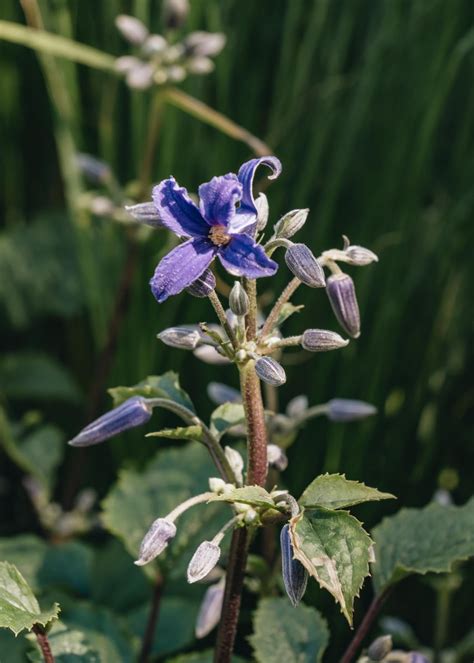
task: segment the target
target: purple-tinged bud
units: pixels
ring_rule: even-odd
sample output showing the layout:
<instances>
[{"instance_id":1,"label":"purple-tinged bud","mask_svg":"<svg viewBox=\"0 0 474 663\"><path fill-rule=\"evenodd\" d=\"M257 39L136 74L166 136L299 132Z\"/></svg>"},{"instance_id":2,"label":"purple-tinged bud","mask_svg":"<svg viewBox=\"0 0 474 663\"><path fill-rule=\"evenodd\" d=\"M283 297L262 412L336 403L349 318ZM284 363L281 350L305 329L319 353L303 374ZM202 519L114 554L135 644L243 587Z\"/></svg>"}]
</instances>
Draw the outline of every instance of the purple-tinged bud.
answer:
<instances>
[{"instance_id":1,"label":"purple-tinged bud","mask_svg":"<svg viewBox=\"0 0 474 663\"><path fill-rule=\"evenodd\" d=\"M179 326L166 329L159 333L156 337L169 347L180 349L194 350L201 339L200 333L195 329L183 326Z\"/></svg>"},{"instance_id":2,"label":"purple-tinged bud","mask_svg":"<svg viewBox=\"0 0 474 663\"><path fill-rule=\"evenodd\" d=\"M212 570L217 564L220 558L221 552L220 546L211 541L204 541L199 545L190 562L187 569L187 579L190 584L203 580Z\"/></svg>"},{"instance_id":3,"label":"purple-tinged bud","mask_svg":"<svg viewBox=\"0 0 474 663\"><path fill-rule=\"evenodd\" d=\"M428 659L422 654L419 652L413 651L409 653L408 663L430 663Z\"/></svg>"},{"instance_id":4,"label":"purple-tinged bud","mask_svg":"<svg viewBox=\"0 0 474 663\"><path fill-rule=\"evenodd\" d=\"M306 395L299 395L294 398L289 402L287 406L286 411L287 416L293 419L301 417L305 413L308 408L309 404L308 399Z\"/></svg>"},{"instance_id":5,"label":"purple-tinged bud","mask_svg":"<svg viewBox=\"0 0 474 663\"><path fill-rule=\"evenodd\" d=\"M231 312L240 317L247 315L249 308L249 298L246 292L239 281L236 281L233 286L230 293L229 298L229 304Z\"/></svg>"},{"instance_id":6,"label":"purple-tinged bud","mask_svg":"<svg viewBox=\"0 0 474 663\"><path fill-rule=\"evenodd\" d=\"M153 78L155 70L154 66L146 62L142 62L129 70L126 75L126 81L128 86L133 89L144 90L150 87L153 83Z\"/></svg>"},{"instance_id":7,"label":"purple-tinged bud","mask_svg":"<svg viewBox=\"0 0 474 663\"><path fill-rule=\"evenodd\" d=\"M338 349L346 346L349 344L349 340L343 338L338 334L329 330L313 329L308 329L303 333L301 345L305 350L313 352L323 352Z\"/></svg>"},{"instance_id":8,"label":"purple-tinged bud","mask_svg":"<svg viewBox=\"0 0 474 663\"><path fill-rule=\"evenodd\" d=\"M133 217L134 220L142 224L162 228L164 227L159 216L156 208L153 202L146 202L124 207L129 215Z\"/></svg>"},{"instance_id":9,"label":"purple-tinged bud","mask_svg":"<svg viewBox=\"0 0 474 663\"><path fill-rule=\"evenodd\" d=\"M221 616L225 589L225 582L222 580L216 584L212 585L207 589L200 607L195 628L195 634L198 639L204 638L207 635L216 627L220 620Z\"/></svg>"},{"instance_id":10,"label":"purple-tinged bud","mask_svg":"<svg viewBox=\"0 0 474 663\"><path fill-rule=\"evenodd\" d=\"M279 471L283 471L287 468L288 464L288 459L283 449L277 445L273 444L267 444L267 459L269 467L273 467Z\"/></svg>"},{"instance_id":11,"label":"purple-tinged bud","mask_svg":"<svg viewBox=\"0 0 474 663\"><path fill-rule=\"evenodd\" d=\"M351 245L346 248L344 252L346 256L346 262L353 265L358 266L365 266L373 262L378 262L378 256L374 253L368 249L364 247L356 245Z\"/></svg>"},{"instance_id":12,"label":"purple-tinged bud","mask_svg":"<svg viewBox=\"0 0 474 663\"><path fill-rule=\"evenodd\" d=\"M258 376L261 380L273 386L282 386L286 381L286 374L282 366L277 361L270 357L260 357L255 364L255 369Z\"/></svg>"},{"instance_id":13,"label":"purple-tinged bud","mask_svg":"<svg viewBox=\"0 0 474 663\"><path fill-rule=\"evenodd\" d=\"M124 431L144 424L149 421L152 415L152 408L145 398L138 396L130 398L120 405L99 418L87 426L75 437L68 442L69 446L82 447L94 445L115 436Z\"/></svg>"},{"instance_id":14,"label":"purple-tinged bud","mask_svg":"<svg viewBox=\"0 0 474 663\"><path fill-rule=\"evenodd\" d=\"M243 401L239 391L227 385L216 382L210 382L207 388L207 393L209 397L215 404L220 405L229 402L235 402L237 403Z\"/></svg>"},{"instance_id":15,"label":"purple-tinged bud","mask_svg":"<svg viewBox=\"0 0 474 663\"><path fill-rule=\"evenodd\" d=\"M376 662L383 661L388 654L392 651L393 646L392 639L392 635L385 635L377 638L372 642L367 651L367 655L371 662L373 661Z\"/></svg>"},{"instance_id":16,"label":"purple-tinged bud","mask_svg":"<svg viewBox=\"0 0 474 663\"><path fill-rule=\"evenodd\" d=\"M360 315L355 290L354 283L351 277L345 273L341 273L330 276L327 281L326 290L334 313L339 323L342 327L351 337L356 338L360 336Z\"/></svg>"},{"instance_id":17,"label":"purple-tinged bud","mask_svg":"<svg viewBox=\"0 0 474 663\"><path fill-rule=\"evenodd\" d=\"M357 420L372 416L377 413L377 409L372 405L363 401L357 400L334 398L327 403L327 417L334 422L348 422Z\"/></svg>"},{"instance_id":18,"label":"purple-tinged bud","mask_svg":"<svg viewBox=\"0 0 474 663\"><path fill-rule=\"evenodd\" d=\"M190 294L196 297L201 298L207 297L216 287L216 281L213 273L210 269L206 269L204 273L197 279L186 288L186 291Z\"/></svg>"},{"instance_id":19,"label":"purple-tinged bud","mask_svg":"<svg viewBox=\"0 0 474 663\"><path fill-rule=\"evenodd\" d=\"M174 523L164 518L157 518L152 524L142 541L139 551L139 557L134 563L138 566L142 566L150 562L163 552L168 545L169 541L175 537L177 529Z\"/></svg>"},{"instance_id":20,"label":"purple-tinged bud","mask_svg":"<svg viewBox=\"0 0 474 663\"><path fill-rule=\"evenodd\" d=\"M151 34L147 39L143 47L143 52L147 55L154 55L159 53L163 53L168 47L168 43L165 38L161 35L157 34Z\"/></svg>"},{"instance_id":21,"label":"purple-tinged bud","mask_svg":"<svg viewBox=\"0 0 474 663\"><path fill-rule=\"evenodd\" d=\"M264 230L268 222L269 214L269 205L267 197L264 193L260 193L255 201L255 206L257 210L257 225L256 227L258 233Z\"/></svg>"},{"instance_id":22,"label":"purple-tinged bud","mask_svg":"<svg viewBox=\"0 0 474 663\"><path fill-rule=\"evenodd\" d=\"M108 164L88 154L80 153L76 157L76 162L82 174L92 182L98 184L105 184L111 177L111 170Z\"/></svg>"},{"instance_id":23,"label":"purple-tinged bud","mask_svg":"<svg viewBox=\"0 0 474 663\"><path fill-rule=\"evenodd\" d=\"M197 31L189 34L184 41L187 55L190 56L197 56L210 57L215 56L221 52L225 45L226 41L226 36L222 33L211 33L203 31Z\"/></svg>"},{"instance_id":24,"label":"purple-tinged bud","mask_svg":"<svg viewBox=\"0 0 474 663\"><path fill-rule=\"evenodd\" d=\"M288 248L285 254L285 260L288 267L293 274L303 283L311 287L324 287L326 283L323 269L314 256L310 249L305 244L297 243Z\"/></svg>"},{"instance_id":25,"label":"purple-tinged bud","mask_svg":"<svg viewBox=\"0 0 474 663\"><path fill-rule=\"evenodd\" d=\"M296 607L303 597L307 586L308 574L305 568L298 560L294 559L288 524L285 524L281 530L280 539L282 562L282 574L285 587L288 596L293 606Z\"/></svg>"},{"instance_id":26,"label":"purple-tinged bud","mask_svg":"<svg viewBox=\"0 0 474 663\"><path fill-rule=\"evenodd\" d=\"M149 32L145 25L138 18L123 14L116 17L115 24L117 28L125 39L130 43L134 45L140 45L145 41L148 36Z\"/></svg>"},{"instance_id":27,"label":"purple-tinged bud","mask_svg":"<svg viewBox=\"0 0 474 663\"><path fill-rule=\"evenodd\" d=\"M309 213L309 209L295 209L285 214L274 226L274 237L280 239L288 239L298 232L305 224Z\"/></svg>"},{"instance_id":28,"label":"purple-tinged bud","mask_svg":"<svg viewBox=\"0 0 474 663\"><path fill-rule=\"evenodd\" d=\"M186 21L190 9L189 0L165 0L163 7L163 18L165 27L172 30L181 28Z\"/></svg>"}]
</instances>

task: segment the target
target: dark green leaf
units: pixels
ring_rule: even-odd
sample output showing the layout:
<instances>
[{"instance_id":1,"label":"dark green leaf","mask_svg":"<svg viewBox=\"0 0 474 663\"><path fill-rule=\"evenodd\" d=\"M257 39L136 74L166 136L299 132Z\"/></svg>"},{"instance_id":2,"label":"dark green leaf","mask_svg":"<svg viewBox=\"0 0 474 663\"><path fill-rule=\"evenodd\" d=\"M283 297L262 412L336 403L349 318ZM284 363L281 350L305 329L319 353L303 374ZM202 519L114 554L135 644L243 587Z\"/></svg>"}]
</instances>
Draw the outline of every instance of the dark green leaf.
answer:
<instances>
[{"instance_id":1,"label":"dark green leaf","mask_svg":"<svg viewBox=\"0 0 474 663\"><path fill-rule=\"evenodd\" d=\"M239 503L259 507L274 507L275 505L274 501L268 492L263 487L257 486L246 486L241 488L235 488L230 492L223 495L217 495L217 494L210 498L209 502L219 501L223 501L231 503Z\"/></svg>"},{"instance_id":2,"label":"dark green leaf","mask_svg":"<svg viewBox=\"0 0 474 663\"><path fill-rule=\"evenodd\" d=\"M322 507L329 509L336 509L343 508L370 501L395 498L391 494L379 492L377 489L371 488L362 483L346 479L344 475L336 474L327 474L316 477L306 488L298 501L301 506L308 510L313 508Z\"/></svg>"},{"instance_id":3,"label":"dark green leaf","mask_svg":"<svg viewBox=\"0 0 474 663\"><path fill-rule=\"evenodd\" d=\"M41 354L24 352L15 354L4 355L0 362L0 390L6 398L17 399L57 400L76 403L80 398L80 393L76 384L65 368L52 358Z\"/></svg>"},{"instance_id":4,"label":"dark green leaf","mask_svg":"<svg viewBox=\"0 0 474 663\"><path fill-rule=\"evenodd\" d=\"M240 425L245 422L245 415L243 405L239 403L224 403L214 410L211 416L210 425L211 432L219 439L234 426Z\"/></svg>"},{"instance_id":5,"label":"dark green leaf","mask_svg":"<svg viewBox=\"0 0 474 663\"><path fill-rule=\"evenodd\" d=\"M384 519L381 524L374 528L373 535L375 542L376 562L372 567L376 587L378 592L388 586L397 582L407 575L415 573L420 574L450 572L454 563L474 557L474 498L462 506L444 506L434 502L423 509L403 509L393 516Z\"/></svg>"},{"instance_id":6,"label":"dark green leaf","mask_svg":"<svg viewBox=\"0 0 474 663\"><path fill-rule=\"evenodd\" d=\"M180 427L172 429L165 429L147 434L146 437L161 437L171 439L177 439L198 441L202 441L203 436L201 426L194 426Z\"/></svg>"},{"instance_id":7,"label":"dark green leaf","mask_svg":"<svg viewBox=\"0 0 474 663\"><path fill-rule=\"evenodd\" d=\"M327 646L329 638L329 633L326 622L316 609L300 604L295 609L286 598L267 598L261 600L254 615L254 632L250 639L254 652L255 658L258 663L273 663L277 662L292 663L319 663Z\"/></svg>"},{"instance_id":8,"label":"dark green leaf","mask_svg":"<svg viewBox=\"0 0 474 663\"><path fill-rule=\"evenodd\" d=\"M115 408L129 398L138 395L150 398L166 398L193 411L194 407L192 402L186 392L180 387L178 375L174 371L169 371L160 376L149 376L138 384L131 387L124 387L120 386L108 390L113 399Z\"/></svg>"}]
</instances>

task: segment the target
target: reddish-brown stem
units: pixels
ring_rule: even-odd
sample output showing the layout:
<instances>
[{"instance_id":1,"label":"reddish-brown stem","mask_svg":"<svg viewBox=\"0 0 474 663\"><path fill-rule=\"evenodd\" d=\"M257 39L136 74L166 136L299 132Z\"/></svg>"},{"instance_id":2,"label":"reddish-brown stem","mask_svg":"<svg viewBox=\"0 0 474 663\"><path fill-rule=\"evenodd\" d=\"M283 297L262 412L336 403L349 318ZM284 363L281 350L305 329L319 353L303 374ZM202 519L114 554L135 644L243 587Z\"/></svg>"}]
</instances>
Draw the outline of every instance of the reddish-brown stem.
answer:
<instances>
[{"instance_id":1,"label":"reddish-brown stem","mask_svg":"<svg viewBox=\"0 0 474 663\"><path fill-rule=\"evenodd\" d=\"M391 592L392 588L388 588L380 594L375 596L370 605L352 640L342 657L339 663L351 663L354 659L361 646L364 639L368 633L386 600Z\"/></svg>"},{"instance_id":2,"label":"reddish-brown stem","mask_svg":"<svg viewBox=\"0 0 474 663\"><path fill-rule=\"evenodd\" d=\"M226 583L222 615L219 627L214 657L214 663L231 663L239 616L242 591L246 565L249 540L249 530L245 528L239 528L234 530L232 538L226 575Z\"/></svg>"},{"instance_id":3,"label":"reddish-brown stem","mask_svg":"<svg viewBox=\"0 0 474 663\"><path fill-rule=\"evenodd\" d=\"M160 575L158 576L155 582L151 605L147 623L138 660L139 663L146 663L149 659L152 648L154 636L158 620L163 589L163 581Z\"/></svg>"},{"instance_id":4,"label":"reddish-brown stem","mask_svg":"<svg viewBox=\"0 0 474 663\"><path fill-rule=\"evenodd\" d=\"M55 660L51 650L50 644L44 627L38 624L34 624L32 628L33 633L36 635L37 641L42 653L43 658L46 663L54 663Z\"/></svg>"},{"instance_id":5,"label":"reddish-brown stem","mask_svg":"<svg viewBox=\"0 0 474 663\"><path fill-rule=\"evenodd\" d=\"M247 484L265 486L267 474L267 435L261 390L260 381L255 371L254 362L250 361L240 370L241 380L241 390L247 426L247 453L248 463Z\"/></svg>"}]
</instances>

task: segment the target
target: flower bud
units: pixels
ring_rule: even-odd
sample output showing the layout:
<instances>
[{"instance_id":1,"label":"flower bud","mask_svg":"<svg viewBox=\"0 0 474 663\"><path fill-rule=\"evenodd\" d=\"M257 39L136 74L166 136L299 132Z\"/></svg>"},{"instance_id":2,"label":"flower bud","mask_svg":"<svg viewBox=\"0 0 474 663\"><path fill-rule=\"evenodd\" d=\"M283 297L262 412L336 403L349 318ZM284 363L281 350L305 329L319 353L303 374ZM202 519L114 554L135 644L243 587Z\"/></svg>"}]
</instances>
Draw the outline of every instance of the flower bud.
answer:
<instances>
[{"instance_id":1,"label":"flower bud","mask_svg":"<svg viewBox=\"0 0 474 663\"><path fill-rule=\"evenodd\" d=\"M351 245L346 248L344 252L346 256L346 262L353 265L358 266L365 266L373 262L378 262L378 256L374 253L368 249L364 247L356 245Z\"/></svg>"},{"instance_id":2,"label":"flower bud","mask_svg":"<svg viewBox=\"0 0 474 663\"><path fill-rule=\"evenodd\" d=\"M184 43L185 43L186 52L188 56L196 56L211 57L216 55L221 52L226 42L226 36L222 33L211 33L203 31L197 31L189 34L186 38Z\"/></svg>"},{"instance_id":3,"label":"flower bud","mask_svg":"<svg viewBox=\"0 0 474 663\"><path fill-rule=\"evenodd\" d=\"M163 6L163 21L167 29L178 29L182 27L186 21L189 11L189 0L165 0Z\"/></svg>"},{"instance_id":4,"label":"flower bud","mask_svg":"<svg viewBox=\"0 0 474 663\"><path fill-rule=\"evenodd\" d=\"M224 449L225 455L233 472L237 482L239 483L243 483L243 474L244 462L242 457L240 453L236 450L231 447L227 446Z\"/></svg>"},{"instance_id":5,"label":"flower bud","mask_svg":"<svg viewBox=\"0 0 474 663\"><path fill-rule=\"evenodd\" d=\"M211 291L215 289L216 285L216 281L213 273L210 269L206 269L203 274L186 288L186 291L190 294L196 297L201 298L207 297Z\"/></svg>"},{"instance_id":6,"label":"flower bud","mask_svg":"<svg viewBox=\"0 0 474 663\"><path fill-rule=\"evenodd\" d=\"M140 396L135 396L127 400L120 405L99 418L87 426L76 436L67 443L75 447L82 447L94 445L117 435L122 432L131 428L139 426L149 421L152 415L152 408L148 403L146 399Z\"/></svg>"},{"instance_id":7,"label":"flower bud","mask_svg":"<svg viewBox=\"0 0 474 663\"><path fill-rule=\"evenodd\" d=\"M339 323L343 328L351 337L356 338L360 336L360 316L359 309L356 297L354 284L352 278L348 275L343 273L333 275L328 278L326 290L334 313Z\"/></svg>"},{"instance_id":8,"label":"flower bud","mask_svg":"<svg viewBox=\"0 0 474 663\"><path fill-rule=\"evenodd\" d=\"M198 330L182 326L184 327L172 327L164 330L157 335L157 338L170 347L182 349L192 350L196 348L201 338L200 332L196 331Z\"/></svg>"},{"instance_id":9,"label":"flower bud","mask_svg":"<svg viewBox=\"0 0 474 663\"><path fill-rule=\"evenodd\" d=\"M147 39L143 47L143 50L146 55L153 55L164 52L168 46L168 42L166 40L162 35L156 34L151 34Z\"/></svg>"},{"instance_id":10,"label":"flower bud","mask_svg":"<svg viewBox=\"0 0 474 663\"><path fill-rule=\"evenodd\" d=\"M232 312L237 316L244 316L248 313L249 307L249 299L247 294L239 281L236 281L233 286L229 296L229 305Z\"/></svg>"},{"instance_id":11,"label":"flower bud","mask_svg":"<svg viewBox=\"0 0 474 663\"><path fill-rule=\"evenodd\" d=\"M268 222L269 214L269 205L267 196L263 193L260 193L255 201L255 206L257 210L257 225L256 227L258 233L264 230Z\"/></svg>"},{"instance_id":12,"label":"flower bud","mask_svg":"<svg viewBox=\"0 0 474 663\"><path fill-rule=\"evenodd\" d=\"M92 182L98 184L105 184L111 177L111 171L109 165L102 161L88 154L80 153L76 157L76 162L78 167L82 174Z\"/></svg>"},{"instance_id":13,"label":"flower bud","mask_svg":"<svg viewBox=\"0 0 474 663\"><path fill-rule=\"evenodd\" d=\"M210 58L206 57L197 56L190 59L187 64L187 70L191 73L200 75L207 74L213 71L215 67L214 63Z\"/></svg>"},{"instance_id":14,"label":"flower bud","mask_svg":"<svg viewBox=\"0 0 474 663\"><path fill-rule=\"evenodd\" d=\"M323 269L314 256L310 249L304 244L298 243L291 246L285 253L285 260L288 267L297 278L310 287L325 287L325 277Z\"/></svg>"},{"instance_id":15,"label":"flower bud","mask_svg":"<svg viewBox=\"0 0 474 663\"><path fill-rule=\"evenodd\" d=\"M305 412L308 408L309 404L308 399L306 395L299 395L292 399L288 404L286 410L287 416L293 419L301 417Z\"/></svg>"},{"instance_id":16,"label":"flower bud","mask_svg":"<svg viewBox=\"0 0 474 663\"><path fill-rule=\"evenodd\" d=\"M153 83L154 68L150 63L142 62L131 69L126 73L126 81L128 86L133 89L140 90L144 90L150 87Z\"/></svg>"},{"instance_id":17,"label":"flower bud","mask_svg":"<svg viewBox=\"0 0 474 663\"><path fill-rule=\"evenodd\" d=\"M174 523L164 518L157 518L152 524L142 541L139 552L139 557L134 563L138 566L142 566L150 562L163 552L168 545L169 541L176 535L176 527Z\"/></svg>"},{"instance_id":18,"label":"flower bud","mask_svg":"<svg viewBox=\"0 0 474 663\"><path fill-rule=\"evenodd\" d=\"M283 449L277 445L273 444L267 444L267 460L269 466L273 467L279 471L283 471L287 468L288 464L288 459Z\"/></svg>"},{"instance_id":19,"label":"flower bud","mask_svg":"<svg viewBox=\"0 0 474 663\"><path fill-rule=\"evenodd\" d=\"M199 545L192 558L188 566L187 573L187 577L188 583L192 584L205 578L216 565L219 560L221 554L221 550L219 546L211 541L204 541Z\"/></svg>"},{"instance_id":20,"label":"flower bud","mask_svg":"<svg viewBox=\"0 0 474 663\"><path fill-rule=\"evenodd\" d=\"M216 584L212 585L207 589L200 607L195 628L195 634L198 639L204 638L207 635L216 627L220 620L221 616L225 589L225 582L223 579Z\"/></svg>"},{"instance_id":21,"label":"flower bud","mask_svg":"<svg viewBox=\"0 0 474 663\"><path fill-rule=\"evenodd\" d=\"M392 651L393 644L392 643L392 635L385 635L377 638L372 642L367 651L367 655L371 662L374 661L374 662L383 661L386 656Z\"/></svg>"},{"instance_id":22,"label":"flower bud","mask_svg":"<svg viewBox=\"0 0 474 663\"><path fill-rule=\"evenodd\" d=\"M409 653L408 663L429 663L429 661L424 655L419 652L414 651Z\"/></svg>"},{"instance_id":23,"label":"flower bud","mask_svg":"<svg viewBox=\"0 0 474 663\"><path fill-rule=\"evenodd\" d=\"M304 225L307 219L309 213L309 209L296 209L287 213L275 224L274 229L275 238L282 239L288 239L298 232Z\"/></svg>"},{"instance_id":24,"label":"flower bud","mask_svg":"<svg viewBox=\"0 0 474 663\"><path fill-rule=\"evenodd\" d=\"M259 516L256 510L251 507L249 507L246 511L243 519L245 524L250 525L258 521L259 517Z\"/></svg>"},{"instance_id":25,"label":"flower bud","mask_svg":"<svg viewBox=\"0 0 474 663\"><path fill-rule=\"evenodd\" d=\"M377 410L373 405L360 400L342 399L337 398L330 400L327 404L327 415L330 420L336 422L349 422L365 418L376 414Z\"/></svg>"},{"instance_id":26,"label":"flower bud","mask_svg":"<svg viewBox=\"0 0 474 663\"><path fill-rule=\"evenodd\" d=\"M195 356L205 363L213 365L220 365L229 364L230 360L225 356L219 352L216 348L210 345L200 345L192 352Z\"/></svg>"},{"instance_id":27,"label":"flower bud","mask_svg":"<svg viewBox=\"0 0 474 663\"><path fill-rule=\"evenodd\" d=\"M216 382L210 382L207 388L207 393L210 399L215 403L219 405L229 402L241 402L242 398L239 391L227 385Z\"/></svg>"},{"instance_id":28,"label":"flower bud","mask_svg":"<svg viewBox=\"0 0 474 663\"><path fill-rule=\"evenodd\" d=\"M306 350L313 352L320 352L334 350L348 345L349 340L343 338L338 334L329 330L313 329L308 329L303 334L301 346Z\"/></svg>"},{"instance_id":29,"label":"flower bud","mask_svg":"<svg viewBox=\"0 0 474 663\"><path fill-rule=\"evenodd\" d=\"M139 223L155 227L163 227L162 223L155 206L153 202L146 202L124 207L129 215L133 217L133 219Z\"/></svg>"},{"instance_id":30,"label":"flower bud","mask_svg":"<svg viewBox=\"0 0 474 663\"><path fill-rule=\"evenodd\" d=\"M185 68L179 65L171 65L167 70L167 77L169 81L174 82L182 82L186 77L186 72Z\"/></svg>"},{"instance_id":31,"label":"flower bud","mask_svg":"<svg viewBox=\"0 0 474 663\"><path fill-rule=\"evenodd\" d=\"M131 43L131 44L138 45L142 44L148 36L149 32L145 25L138 18L123 14L116 17L115 24L117 28L125 39Z\"/></svg>"},{"instance_id":32,"label":"flower bud","mask_svg":"<svg viewBox=\"0 0 474 663\"><path fill-rule=\"evenodd\" d=\"M219 494L223 492L227 484L224 480L218 477L210 477L208 481L209 485L210 491L214 493Z\"/></svg>"},{"instance_id":33,"label":"flower bud","mask_svg":"<svg viewBox=\"0 0 474 663\"><path fill-rule=\"evenodd\" d=\"M288 596L293 606L296 607L303 597L306 589L308 577L307 571L301 563L293 557L293 551L290 539L289 527L286 523L281 530L280 539L282 562L282 574L285 587Z\"/></svg>"},{"instance_id":34,"label":"flower bud","mask_svg":"<svg viewBox=\"0 0 474 663\"><path fill-rule=\"evenodd\" d=\"M140 59L134 56L121 56L115 60L114 64L114 68L117 72L122 74L126 74L134 68L142 63Z\"/></svg>"},{"instance_id":35,"label":"flower bud","mask_svg":"<svg viewBox=\"0 0 474 663\"><path fill-rule=\"evenodd\" d=\"M282 366L277 361L270 357L261 357L256 361L255 368L258 377L263 381L274 386L282 386L286 381L286 374Z\"/></svg>"}]
</instances>

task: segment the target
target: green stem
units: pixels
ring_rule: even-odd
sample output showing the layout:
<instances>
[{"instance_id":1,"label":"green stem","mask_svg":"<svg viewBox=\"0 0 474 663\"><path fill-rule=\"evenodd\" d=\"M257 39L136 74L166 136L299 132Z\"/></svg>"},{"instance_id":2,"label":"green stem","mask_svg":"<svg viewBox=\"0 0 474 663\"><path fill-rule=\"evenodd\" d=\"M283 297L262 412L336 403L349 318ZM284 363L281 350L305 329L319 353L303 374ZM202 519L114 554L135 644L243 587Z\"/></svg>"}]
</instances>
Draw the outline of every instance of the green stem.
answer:
<instances>
[{"instance_id":1,"label":"green stem","mask_svg":"<svg viewBox=\"0 0 474 663\"><path fill-rule=\"evenodd\" d=\"M448 587L441 587L437 592L435 626L433 663L440 663L442 650L447 638L452 590Z\"/></svg>"},{"instance_id":2,"label":"green stem","mask_svg":"<svg viewBox=\"0 0 474 663\"><path fill-rule=\"evenodd\" d=\"M219 320L234 348L238 347L237 346L237 340L234 332L227 319L225 311L215 290L213 290L209 293L208 297L212 305Z\"/></svg>"},{"instance_id":3,"label":"green stem","mask_svg":"<svg viewBox=\"0 0 474 663\"><path fill-rule=\"evenodd\" d=\"M271 333L275 326L282 308L288 301L295 291L301 285L301 281L295 276L289 283L283 291L269 314L260 333L260 337L263 338Z\"/></svg>"}]
</instances>

